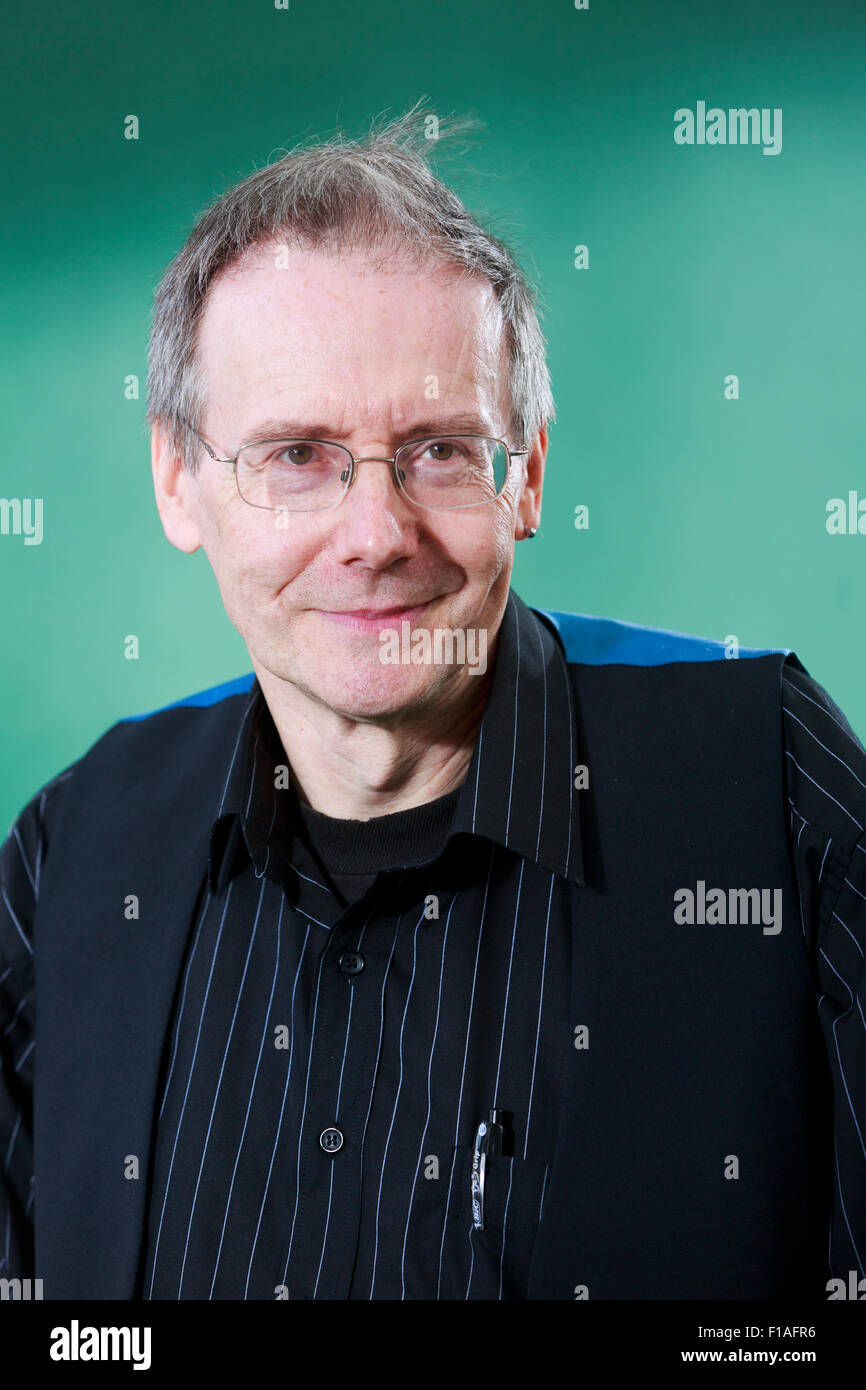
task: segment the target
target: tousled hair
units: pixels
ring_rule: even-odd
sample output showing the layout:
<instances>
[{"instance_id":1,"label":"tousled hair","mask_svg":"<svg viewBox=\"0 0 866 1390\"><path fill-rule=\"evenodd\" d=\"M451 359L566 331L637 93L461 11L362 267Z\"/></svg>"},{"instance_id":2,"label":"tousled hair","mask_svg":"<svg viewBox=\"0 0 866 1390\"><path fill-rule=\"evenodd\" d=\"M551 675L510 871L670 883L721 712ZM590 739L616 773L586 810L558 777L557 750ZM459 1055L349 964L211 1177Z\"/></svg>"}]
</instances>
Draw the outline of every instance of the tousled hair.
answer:
<instances>
[{"instance_id":1,"label":"tousled hair","mask_svg":"<svg viewBox=\"0 0 866 1390\"><path fill-rule=\"evenodd\" d=\"M453 191L433 173L427 160L441 141L478 124L474 118L457 118L446 125L426 108L425 97L396 119L373 121L368 136L347 140L341 132L304 143L230 187L204 211L156 287L148 353L147 422L160 424L188 471L195 473L201 447L193 432L200 429L207 402L207 380L198 352L198 330L215 276L252 250L273 242L335 254L348 247L381 254L384 265L399 252L420 267L441 262L490 282L501 309L507 350L512 447L530 447L537 431L556 417L537 308L537 294L506 243L482 226Z\"/></svg>"}]
</instances>

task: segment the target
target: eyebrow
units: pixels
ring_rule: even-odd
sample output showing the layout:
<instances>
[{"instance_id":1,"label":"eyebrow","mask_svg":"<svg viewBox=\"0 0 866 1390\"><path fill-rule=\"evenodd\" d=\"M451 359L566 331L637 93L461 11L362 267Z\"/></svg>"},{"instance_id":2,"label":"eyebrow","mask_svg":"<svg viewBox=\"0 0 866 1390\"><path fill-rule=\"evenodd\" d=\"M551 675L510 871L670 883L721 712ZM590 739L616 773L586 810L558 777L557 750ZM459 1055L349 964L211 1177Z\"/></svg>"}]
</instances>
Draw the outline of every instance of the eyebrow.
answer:
<instances>
[{"instance_id":1,"label":"eyebrow","mask_svg":"<svg viewBox=\"0 0 866 1390\"><path fill-rule=\"evenodd\" d=\"M251 425L243 434L243 442L280 438L320 439L338 442L349 437L351 431L337 432L329 424L280 418L271 418ZM441 435L467 433L474 433L497 438L488 421L476 414L470 412L416 421L406 429L394 433L393 438L401 442Z\"/></svg>"}]
</instances>

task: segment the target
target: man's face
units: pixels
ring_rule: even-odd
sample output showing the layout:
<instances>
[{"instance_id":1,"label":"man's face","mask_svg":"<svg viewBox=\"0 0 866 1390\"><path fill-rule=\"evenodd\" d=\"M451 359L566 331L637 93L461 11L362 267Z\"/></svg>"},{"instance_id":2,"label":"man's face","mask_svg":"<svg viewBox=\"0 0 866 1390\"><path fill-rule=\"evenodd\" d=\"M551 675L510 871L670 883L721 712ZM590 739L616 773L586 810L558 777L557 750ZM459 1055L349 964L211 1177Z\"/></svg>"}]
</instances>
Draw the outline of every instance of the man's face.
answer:
<instances>
[{"instance_id":1,"label":"man's face","mask_svg":"<svg viewBox=\"0 0 866 1390\"><path fill-rule=\"evenodd\" d=\"M169 538L186 551L203 546L215 573L227 613L242 636L261 680L264 672L334 711L363 720L443 705L474 680L466 665L383 663L380 631L390 628L486 629L489 649L506 604L526 459L514 459L505 493L490 504L439 512L414 506L397 491L387 463L361 462L352 486L335 509L284 515L251 506L240 497L230 465L213 461L203 448L196 478L176 470L172 502L161 496L169 465L155 441L154 465L159 505ZM271 247L257 250L213 282L200 328L199 346L209 390L201 432L222 459L246 442L283 432L281 421L293 422L292 435L334 440L360 457L392 455L399 443L436 433L488 433L518 447L508 432L508 390L501 313L491 286L447 268L373 268L359 251L337 257L292 249L277 268ZM529 475L539 486L526 492L522 520L536 526L545 434L542 430Z\"/></svg>"}]
</instances>

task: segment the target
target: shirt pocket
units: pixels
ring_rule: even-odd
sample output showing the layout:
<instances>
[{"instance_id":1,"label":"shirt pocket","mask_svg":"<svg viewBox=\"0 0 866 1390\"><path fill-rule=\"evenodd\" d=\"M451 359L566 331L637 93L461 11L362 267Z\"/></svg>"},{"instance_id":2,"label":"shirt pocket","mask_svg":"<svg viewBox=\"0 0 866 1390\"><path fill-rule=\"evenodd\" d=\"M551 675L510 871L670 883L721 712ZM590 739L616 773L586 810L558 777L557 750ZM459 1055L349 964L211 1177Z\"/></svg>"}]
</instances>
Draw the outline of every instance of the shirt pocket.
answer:
<instances>
[{"instance_id":1,"label":"shirt pocket","mask_svg":"<svg viewBox=\"0 0 866 1390\"><path fill-rule=\"evenodd\" d=\"M476 1229L473 1218L472 1189L473 1145L460 1145L455 1154L455 1184L445 1235L450 1256L448 1290L440 1293L440 1297L472 1299L513 1300L525 1299L533 1250L549 1176L550 1163L542 1158L525 1159L519 1156L489 1155L486 1162L483 1229Z\"/></svg>"}]
</instances>

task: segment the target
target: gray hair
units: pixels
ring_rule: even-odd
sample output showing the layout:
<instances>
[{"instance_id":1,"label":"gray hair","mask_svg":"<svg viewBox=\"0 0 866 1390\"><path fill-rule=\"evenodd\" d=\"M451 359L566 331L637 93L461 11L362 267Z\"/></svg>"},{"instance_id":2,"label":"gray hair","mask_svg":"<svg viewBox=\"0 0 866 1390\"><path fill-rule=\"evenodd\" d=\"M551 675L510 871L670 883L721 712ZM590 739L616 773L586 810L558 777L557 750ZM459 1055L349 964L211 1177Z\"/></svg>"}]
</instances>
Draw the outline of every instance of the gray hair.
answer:
<instances>
[{"instance_id":1,"label":"gray hair","mask_svg":"<svg viewBox=\"0 0 866 1390\"><path fill-rule=\"evenodd\" d=\"M431 172L427 158L442 136L441 119L424 110L425 96L409 111L391 121L373 122L368 136L347 142L340 133L296 148L228 189L205 210L156 287L148 358L148 423L159 421L190 473L195 473L201 448L192 431L200 429L207 401L207 381L197 350L197 335L209 288L216 275L254 248L275 240L307 249L336 252L345 247L383 251L383 261L397 250L414 257L419 268L436 260L485 278L493 287L503 315L508 357L512 447L530 446L538 430L556 417L536 304L538 295L505 243L481 225L452 190ZM477 124L473 117L451 122L447 136Z\"/></svg>"}]
</instances>

